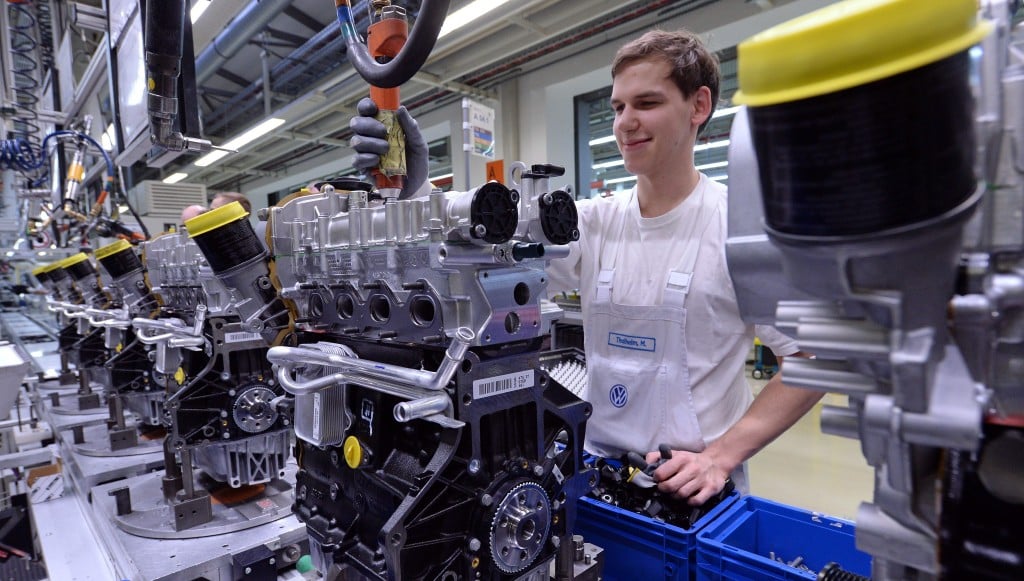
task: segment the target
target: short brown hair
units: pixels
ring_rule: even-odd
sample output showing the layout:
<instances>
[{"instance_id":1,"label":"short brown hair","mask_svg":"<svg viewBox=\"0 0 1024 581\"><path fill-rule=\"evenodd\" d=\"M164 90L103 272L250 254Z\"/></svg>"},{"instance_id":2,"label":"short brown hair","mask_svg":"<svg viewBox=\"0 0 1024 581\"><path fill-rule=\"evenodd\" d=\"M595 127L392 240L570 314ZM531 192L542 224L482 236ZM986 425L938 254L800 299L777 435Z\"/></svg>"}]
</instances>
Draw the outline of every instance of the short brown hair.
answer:
<instances>
[{"instance_id":1,"label":"short brown hair","mask_svg":"<svg viewBox=\"0 0 1024 581\"><path fill-rule=\"evenodd\" d=\"M245 211L251 213L252 209L251 203L245 195L235 192L222 192L215 195L212 203L211 204L211 210L236 201L240 203Z\"/></svg>"},{"instance_id":2,"label":"short brown hair","mask_svg":"<svg viewBox=\"0 0 1024 581\"><path fill-rule=\"evenodd\" d=\"M671 78L687 100L702 86L707 86L711 94L711 108L712 114L717 106L719 96L720 74L718 56L708 49L696 34L684 29L672 32L653 30L626 44L617 51L612 64L611 75L613 79L626 67L638 61L652 59L662 59L671 66ZM711 120L710 114L708 118L700 127L698 133L702 132Z\"/></svg>"}]
</instances>

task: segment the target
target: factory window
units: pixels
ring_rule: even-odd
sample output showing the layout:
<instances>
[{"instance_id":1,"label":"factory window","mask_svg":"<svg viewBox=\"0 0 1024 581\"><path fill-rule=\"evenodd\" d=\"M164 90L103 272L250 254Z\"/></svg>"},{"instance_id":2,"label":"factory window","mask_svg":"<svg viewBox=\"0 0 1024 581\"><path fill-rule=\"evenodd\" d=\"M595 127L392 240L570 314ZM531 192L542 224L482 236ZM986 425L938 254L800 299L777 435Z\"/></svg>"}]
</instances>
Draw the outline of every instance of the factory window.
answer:
<instances>
[{"instance_id":1,"label":"factory window","mask_svg":"<svg viewBox=\"0 0 1024 581\"><path fill-rule=\"evenodd\" d=\"M453 184L453 171L451 149L451 137L448 135L428 143L428 177L434 186L445 191L451 191Z\"/></svg>"},{"instance_id":2,"label":"factory window","mask_svg":"<svg viewBox=\"0 0 1024 581\"><path fill-rule=\"evenodd\" d=\"M614 139L612 128L614 113L610 106L611 86L575 96L576 165L578 169L576 188L579 198L587 198L627 191L635 185L636 179L625 170L622 159ZM698 138L694 154L696 168L713 179L728 184L727 148L730 130L735 111L731 99L737 88L735 47L718 52L722 75L718 107L711 122Z\"/></svg>"}]
</instances>

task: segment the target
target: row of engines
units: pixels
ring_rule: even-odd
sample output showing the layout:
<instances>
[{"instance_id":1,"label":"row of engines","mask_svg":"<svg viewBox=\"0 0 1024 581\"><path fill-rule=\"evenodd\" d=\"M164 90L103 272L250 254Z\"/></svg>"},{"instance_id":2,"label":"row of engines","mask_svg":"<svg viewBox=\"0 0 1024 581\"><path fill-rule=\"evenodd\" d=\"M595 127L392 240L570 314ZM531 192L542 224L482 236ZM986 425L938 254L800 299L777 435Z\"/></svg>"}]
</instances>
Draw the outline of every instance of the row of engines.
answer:
<instances>
[{"instance_id":1,"label":"row of engines","mask_svg":"<svg viewBox=\"0 0 1024 581\"><path fill-rule=\"evenodd\" d=\"M418 200L375 199L368 185L350 181L323 183L321 193L300 192L261 212L267 234L260 238L239 203L227 205L188 221L184 230L141 243L141 257L124 241L96 251L98 271L84 254L36 272L52 294L51 306L74 324L75 337L106 334L107 357L98 366L111 370L131 351L144 364L132 381L113 381L112 391L123 394L151 390L160 394L171 448L189 452L200 468L235 486L257 482L281 470L293 432L298 466L293 510L307 525L314 562L321 571L346 568L364 577L397 579L544 578L557 552L569 550L576 499L595 485L597 476L581 462L585 423L591 408L543 372L537 358L548 326L540 305L547 288L545 266L579 236L573 197L561 190L549 191L548 182L561 168L517 165L512 189L493 181L468 192L432 193ZM558 559L560 568L571 568L571 559Z\"/></svg>"}]
</instances>

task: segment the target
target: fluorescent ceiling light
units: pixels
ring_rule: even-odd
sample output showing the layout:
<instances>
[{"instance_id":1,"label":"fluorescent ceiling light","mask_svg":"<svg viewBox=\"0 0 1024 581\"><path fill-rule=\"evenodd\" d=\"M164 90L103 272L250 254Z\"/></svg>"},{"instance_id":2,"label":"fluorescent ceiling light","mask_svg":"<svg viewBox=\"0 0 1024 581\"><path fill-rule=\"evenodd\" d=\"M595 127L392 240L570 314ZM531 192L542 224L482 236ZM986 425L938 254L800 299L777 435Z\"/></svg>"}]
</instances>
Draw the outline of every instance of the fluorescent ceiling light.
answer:
<instances>
[{"instance_id":1,"label":"fluorescent ceiling light","mask_svg":"<svg viewBox=\"0 0 1024 581\"><path fill-rule=\"evenodd\" d=\"M171 175L163 179L162 182L168 184L172 184L177 183L188 177L187 173L178 172Z\"/></svg>"},{"instance_id":2,"label":"fluorescent ceiling light","mask_svg":"<svg viewBox=\"0 0 1024 581\"><path fill-rule=\"evenodd\" d=\"M219 150L215 150L197 160L194 164L199 167L206 167L214 163L227 156L228 152Z\"/></svg>"},{"instance_id":3,"label":"fluorescent ceiling light","mask_svg":"<svg viewBox=\"0 0 1024 581\"><path fill-rule=\"evenodd\" d=\"M194 0L190 12L190 19L192 23L196 22L212 3L212 0Z\"/></svg>"},{"instance_id":4,"label":"fluorescent ceiling light","mask_svg":"<svg viewBox=\"0 0 1024 581\"><path fill-rule=\"evenodd\" d=\"M462 27L492 11L508 2L508 0L474 0L462 8L452 13L447 15L438 36L440 38Z\"/></svg>"},{"instance_id":5,"label":"fluorescent ceiling light","mask_svg":"<svg viewBox=\"0 0 1024 581\"><path fill-rule=\"evenodd\" d=\"M623 183L631 181L636 181L637 178L634 176L626 176L626 177L604 180L605 185L619 183Z\"/></svg>"},{"instance_id":6,"label":"fluorescent ceiling light","mask_svg":"<svg viewBox=\"0 0 1024 581\"><path fill-rule=\"evenodd\" d=\"M699 171L703 170L720 168L725 167L729 164L726 160L721 162L717 162L699 165L694 168Z\"/></svg>"},{"instance_id":7,"label":"fluorescent ceiling light","mask_svg":"<svg viewBox=\"0 0 1024 581\"><path fill-rule=\"evenodd\" d=\"M615 141L614 135L611 135L603 137L594 139L589 141L589 146L594 146L603 144Z\"/></svg>"},{"instance_id":8,"label":"fluorescent ceiling light","mask_svg":"<svg viewBox=\"0 0 1024 581\"><path fill-rule=\"evenodd\" d=\"M709 149L713 149L717 148L726 147L730 144L730 140L726 139L722 140L713 142L697 145L693 148L695 152Z\"/></svg>"},{"instance_id":9,"label":"fluorescent ceiling light","mask_svg":"<svg viewBox=\"0 0 1024 581\"><path fill-rule=\"evenodd\" d=\"M608 162L603 162L592 166L593 169L605 169L624 165L624 160L621 159Z\"/></svg>"},{"instance_id":10,"label":"fluorescent ceiling light","mask_svg":"<svg viewBox=\"0 0 1024 581\"><path fill-rule=\"evenodd\" d=\"M232 150L238 150L243 146L272 131L286 122L283 118L269 118L238 136L223 144L221 147Z\"/></svg>"},{"instance_id":11,"label":"fluorescent ceiling light","mask_svg":"<svg viewBox=\"0 0 1024 581\"><path fill-rule=\"evenodd\" d=\"M434 176L429 178L429 181L441 180L444 179L451 178L453 177L453 173L446 173L448 174L437 175L439 176Z\"/></svg>"},{"instance_id":12,"label":"fluorescent ceiling light","mask_svg":"<svg viewBox=\"0 0 1024 581\"><path fill-rule=\"evenodd\" d=\"M723 181L728 179L728 175L726 174L722 174L724 175L709 176L709 179L715 181Z\"/></svg>"},{"instance_id":13,"label":"fluorescent ceiling light","mask_svg":"<svg viewBox=\"0 0 1024 581\"><path fill-rule=\"evenodd\" d=\"M740 108L738 105L733 107L725 108L716 110L713 114L711 118L717 118L735 114Z\"/></svg>"},{"instance_id":14,"label":"fluorescent ceiling light","mask_svg":"<svg viewBox=\"0 0 1024 581\"><path fill-rule=\"evenodd\" d=\"M221 145L224 149L233 150L237 150L279 127L286 122L284 119L276 118L269 118L225 143ZM228 155L229 151L218 150L214 150L193 163L199 167L206 167L218 161Z\"/></svg>"}]
</instances>

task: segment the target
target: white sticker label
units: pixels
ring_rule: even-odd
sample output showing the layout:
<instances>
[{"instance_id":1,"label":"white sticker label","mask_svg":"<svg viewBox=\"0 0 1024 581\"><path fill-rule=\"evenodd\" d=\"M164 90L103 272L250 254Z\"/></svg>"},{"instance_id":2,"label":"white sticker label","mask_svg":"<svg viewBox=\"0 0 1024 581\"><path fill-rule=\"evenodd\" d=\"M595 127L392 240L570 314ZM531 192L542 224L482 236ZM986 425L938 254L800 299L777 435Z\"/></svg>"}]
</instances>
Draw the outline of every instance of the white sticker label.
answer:
<instances>
[{"instance_id":1,"label":"white sticker label","mask_svg":"<svg viewBox=\"0 0 1024 581\"><path fill-rule=\"evenodd\" d=\"M259 333L249 332L230 332L225 334L225 343L235 343L249 341L262 341L263 339Z\"/></svg>"},{"instance_id":2,"label":"white sticker label","mask_svg":"<svg viewBox=\"0 0 1024 581\"><path fill-rule=\"evenodd\" d=\"M475 399L496 395L512 391L530 388L535 385L534 374L534 370L530 370L493 377L477 380L473 382L473 390Z\"/></svg>"},{"instance_id":3,"label":"white sticker label","mask_svg":"<svg viewBox=\"0 0 1024 581\"><path fill-rule=\"evenodd\" d=\"M319 391L313 393L313 439L316 441L320 441L321 437L321 419L322 395Z\"/></svg>"},{"instance_id":4,"label":"white sticker label","mask_svg":"<svg viewBox=\"0 0 1024 581\"><path fill-rule=\"evenodd\" d=\"M564 474L560 470L556 464L553 467L552 473L556 480L557 484L562 484L565 479Z\"/></svg>"}]
</instances>

